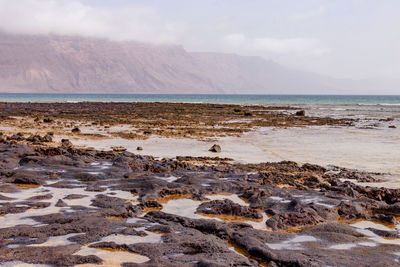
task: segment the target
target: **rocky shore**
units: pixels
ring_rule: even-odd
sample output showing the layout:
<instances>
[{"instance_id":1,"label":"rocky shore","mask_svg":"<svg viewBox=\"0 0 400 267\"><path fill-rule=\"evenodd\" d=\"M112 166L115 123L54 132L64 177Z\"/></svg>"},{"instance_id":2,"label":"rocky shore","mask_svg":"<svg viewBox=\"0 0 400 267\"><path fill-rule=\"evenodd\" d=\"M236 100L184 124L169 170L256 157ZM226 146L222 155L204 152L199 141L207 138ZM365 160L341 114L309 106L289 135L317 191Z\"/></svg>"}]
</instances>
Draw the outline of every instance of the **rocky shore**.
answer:
<instances>
[{"instance_id":1,"label":"rocky shore","mask_svg":"<svg viewBox=\"0 0 400 267\"><path fill-rule=\"evenodd\" d=\"M46 146L40 139L35 146L32 141L18 140L17 136L3 136L0 145L0 263L6 267L22 263L62 266L231 266L396 266L400 264L400 237L396 227L400 213L400 190L359 186L357 182L373 182L380 179L380 174L362 172L336 167L326 168L311 164L300 165L289 161L274 163L246 164L232 163L229 159L184 157L173 159L156 159L151 156L141 156L125 151L102 151L75 148L66 140L53 146Z\"/></svg>"},{"instance_id":2,"label":"rocky shore","mask_svg":"<svg viewBox=\"0 0 400 267\"><path fill-rule=\"evenodd\" d=\"M292 129L297 131L305 126L355 128L358 120L308 116L306 111L290 107L274 107L204 104L144 103L0 103L1 120L0 127L0 266L17 266L21 264L36 266L270 266L394 266L400 264L400 234L398 230L400 190L368 186L385 180L386 173L374 173L333 166L325 167L308 163L304 164L288 161L249 164L237 160L234 153L229 152L235 142L259 128ZM156 138L175 140L176 144L190 140L187 147L200 143L204 151L198 156L185 150L175 151L174 156L147 156L151 143L138 143L139 139L159 140ZM104 149L93 149L88 144L95 141L110 144ZM252 153L248 148L244 153Z\"/></svg>"},{"instance_id":3,"label":"rocky shore","mask_svg":"<svg viewBox=\"0 0 400 267\"><path fill-rule=\"evenodd\" d=\"M306 116L305 110L299 110L293 107L265 106L222 105L214 104L168 103L99 103L91 102L69 103L14 103L0 102L0 113L2 117L2 125L16 129L28 134L33 131L51 131L57 134L68 132L76 136L84 138L99 138L116 137L130 140L147 139L152 136L179 138L193 138L202 140L228 136L240 136L259 127L293 127L329 125L334 126L347 126L355 124L353 119L337 119L326 117L320 117Z\"/></svg>"}]
</instances>

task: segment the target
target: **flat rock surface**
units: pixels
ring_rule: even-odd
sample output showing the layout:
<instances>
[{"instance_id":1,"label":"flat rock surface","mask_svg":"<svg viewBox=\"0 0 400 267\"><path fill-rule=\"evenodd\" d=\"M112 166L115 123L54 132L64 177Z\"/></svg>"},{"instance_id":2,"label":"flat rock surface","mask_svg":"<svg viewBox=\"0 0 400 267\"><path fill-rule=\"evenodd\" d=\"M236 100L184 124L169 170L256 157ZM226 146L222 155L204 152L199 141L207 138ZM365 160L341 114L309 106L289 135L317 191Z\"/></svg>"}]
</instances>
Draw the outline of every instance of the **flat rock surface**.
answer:
<instances>
[{"instance_id":1,"label":"flat rock surface","mask_svg":"<svg viewBox=\"0 0 400 267\"><path fill-rule=\"evenodd\" d=\"M208 160L191 158L191 161L171 159L156 159L150 156L140 156L128 152L104 151L59 147L33 146L5 138L0 145L0 264L24 263L69 266L81 264L96 264L106 266L290 266L395 266L399 265L400 245L396 219L400 214L400 190L360 186L350 181L371 177L378 179L380 175L340 169L328 169L312 164L299 165L290 161L256 164L237 164L219 159L212 164Z\"/></svg>"}]
</instances>

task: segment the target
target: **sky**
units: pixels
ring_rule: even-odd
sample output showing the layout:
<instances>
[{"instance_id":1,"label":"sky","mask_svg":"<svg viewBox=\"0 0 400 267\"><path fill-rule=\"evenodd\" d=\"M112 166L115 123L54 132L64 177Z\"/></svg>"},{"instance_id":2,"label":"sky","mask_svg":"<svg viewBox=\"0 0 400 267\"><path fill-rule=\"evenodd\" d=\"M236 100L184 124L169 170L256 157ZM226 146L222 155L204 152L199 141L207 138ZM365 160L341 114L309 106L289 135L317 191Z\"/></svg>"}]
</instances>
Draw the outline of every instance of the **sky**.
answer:
<instances>
[{"instance_id":1,"label":"sky","mask_svg":"<svg viewBox=\"0 0 400 267\"><path fill-rule=\"evenodd\" d=\"M0 29L6 32L28 34L50 34L77 35L107 38L118 41L133 40L162 44L173 44L182 45L188 51L235 53L241 55L260 56L290 67L340 78L362 79L378 77L400 79L400 0L394 0L200 0L0 0Z\"/></svg>"}]
</instances>

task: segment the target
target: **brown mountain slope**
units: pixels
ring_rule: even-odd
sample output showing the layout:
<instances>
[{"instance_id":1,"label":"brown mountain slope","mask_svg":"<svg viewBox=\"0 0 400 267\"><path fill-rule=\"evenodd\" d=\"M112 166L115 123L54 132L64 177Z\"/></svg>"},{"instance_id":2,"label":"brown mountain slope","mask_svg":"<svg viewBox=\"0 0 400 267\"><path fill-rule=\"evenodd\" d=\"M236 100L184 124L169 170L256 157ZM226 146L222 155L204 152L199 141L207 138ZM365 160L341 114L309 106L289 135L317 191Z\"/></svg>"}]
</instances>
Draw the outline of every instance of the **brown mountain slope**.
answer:
<instances>
[{"instance_id":1,"label":"brown mountain slope","mask_svg":"<svg viewBox=\"0 0 400 267\"><path fill-rule=\"evenodd\" d=\"M74 37L46 36L23 36L1 35L0 40L0 87L2 91L23 92L148 92L159 93L169 91L178 93L188 89L204 93L214 92L213 86L203 77L199 73L195 61L182 48L174 46L154 46L131 42L127 43L117 43L105 40Z\"/></svg>"},{"instance_id":2,"label":"brown mountain slope","mask_svg":"<svg viewBox=\"0 0 400 267\"><path fill-rule=\"evenodd\" d=\"M246 57L230 54L208 53L189 53L179 46L169 45L154 45L135 42L113 42L105 39L83 38L85 37L15 35L0 33L0 92L97 93L205 93L257 93L262 94L285 93L320 93L329 92L334 93L341 89L343 83L332 79L314 74L288 69L276 63L257 57Z\"/></svg>"}]
</instances>

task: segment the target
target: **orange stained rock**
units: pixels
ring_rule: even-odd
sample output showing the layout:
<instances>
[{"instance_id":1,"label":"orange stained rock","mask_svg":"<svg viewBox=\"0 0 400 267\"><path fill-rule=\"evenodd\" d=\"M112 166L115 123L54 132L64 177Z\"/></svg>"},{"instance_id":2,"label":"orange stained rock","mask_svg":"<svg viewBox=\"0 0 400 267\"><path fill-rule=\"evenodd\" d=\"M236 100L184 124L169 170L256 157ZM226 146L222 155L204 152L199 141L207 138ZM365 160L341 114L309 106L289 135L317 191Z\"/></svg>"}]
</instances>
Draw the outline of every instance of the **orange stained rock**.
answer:
<instances>
[{"instance_id":1,"label":"orange stained rock","mask_svg":"<svg viewBox=\"0 0 400 267\"><path fill-rule=\"evenodd\" d=\"M20 189L27 189L38 188L42 185L28 184L16 184L16 187Z\"/></svg>"},{"instance_id":2,"label":"orange stained rock","mask_svg":"<svg viewBox=\"0 0 400 267\"><path fill-rule=\"evenodd\" d=\"M253 259L253 260L257 261L260 267L266 267L270 266L265 262L264 263L261 259L254 257L251 255L244 249L231 240L228 240L228 248L230 248L234 250L237 253L247 258Z\"/></svg>"},{"instance_id":3,"label":"orange stained rock","mask_svg":"<svg viewBox=\"0 0 400 267\"><path fill-rule=\"evenodd\" d=\"M367 221L379 224L391 229L395 229L396 228L396 224L394 224L386 222L376 219L361 219L363 218L357 219L348 219L341 217L340 217L337 222L345 224L353 224L358 222Z\"/></svg>"},{"instance_id":4,"label":"orange stained rock","mask_svg":"<svg viewBox=\"0 0 400 267\"><path fill-rule=\"evenodd\" d=\"M142 210L143 213L147 213L153 211L159 211L163 208L161 207L148 207Z\"/></svg>"},{"instance_id":5,"label":"orange stained rock","mask_svg":"<svg viewBox=\"0 0 400 267\"><path fill-rule=\"evenodd\" d=\"M250 221L255 222L262 222L263 218L258 219L243 217L245 216L238 216L219 214L215 214L197 213L200 215L212 218L217 218L222 220L226 222L246 222Z\"/></svg>"},{"instance_id":6,"label":"orange stained rock","mask_svg":"<svg viewBox=\"0 0 400 267\"><path fill-rule=\"evenodd\" d=\"M231 196L236 194L224 192L220 192L222 193L210 194L205 194L205 196ZM248 200L244 198L239 197L237 197L243 201L243 202L248 203ZM257 211L262 211L258 209L257 209Z\"/></svg>"},{"instance_id":7,"label":"orange stained rock","mask_svg":"<svg viewBox=\"0 0 400 267\"><path fill-rule=\"evenodd\" d=\"M192 194L177 194L173 195L168 195L163 197L159 199L156 200L160 203L166 203L171 200L175 200L182 199L191 198L192 196Z\"/></svg>"},{"instance_id":8,"label":"orange stained rock","mask_svg":"<svg viewBox=\"0 0 400 267\"><path fill-rule=\"evenodd\" d=\"M304 225L291 227L287 229L277 230L277 232L286 233L296 233L304 229L310 228L316 226L316 225L320 225L328 223L328 221L324 222L323 222L311 225ZM332 222L334 221L329 221Z\"/></svg>"},{"instance_id":9,"label":"orange stained rock","mask_svg":"<svg viewBox=\"0 0 400 267\"><path fill-rule=\"evenodd\" d=\"M163 235L167 234L167 233L160 231L154 230L156 231L146 230L149 232L156 234Z\"/></svg>"},{"instance_id":10,"label":"orange stained rock","mask_svg":"<svg viewBox=\"0 0 400 267\"><path fill-rule=\"evenodd\" d=\"M115 220L124 220L128 218L117 216L107 216L106 219Z\"/></svg>"},{"instance_id":11,"label":"orange stained rock","mask_svg":"<svg viewBox=\"0 0 400 267\"><path fill-rule=\"evenodd\" d=\"M133 254L137 254L135 253L134 253L126 249L123 249L119 248L121 249L106 248L96 248L98 249L105 250L111 252L128 252Z\"/></svg>"},{"instance_id":12,"label":"orange stained rock","mask_svg":"<svg viewBox=\"0 0 400 267\"><path fill-rule=\"evenodd\" d=\"M292 189L297 187L291 185L285 184L280 184L276 185L277 187L281 188L285 188Z\"/></svg>"},{"instance_id":13,"label":"orange stained rock","mask_svg":"<svg viewBox=\"0 0 400 267\"><path fill-rule=\"evenodd\" d=\"M234 195L232 193L222 192L221 193L211 194L205 194L205 196L219 196L217 195L229 196Z\"/></svg>"}]
</instances>

